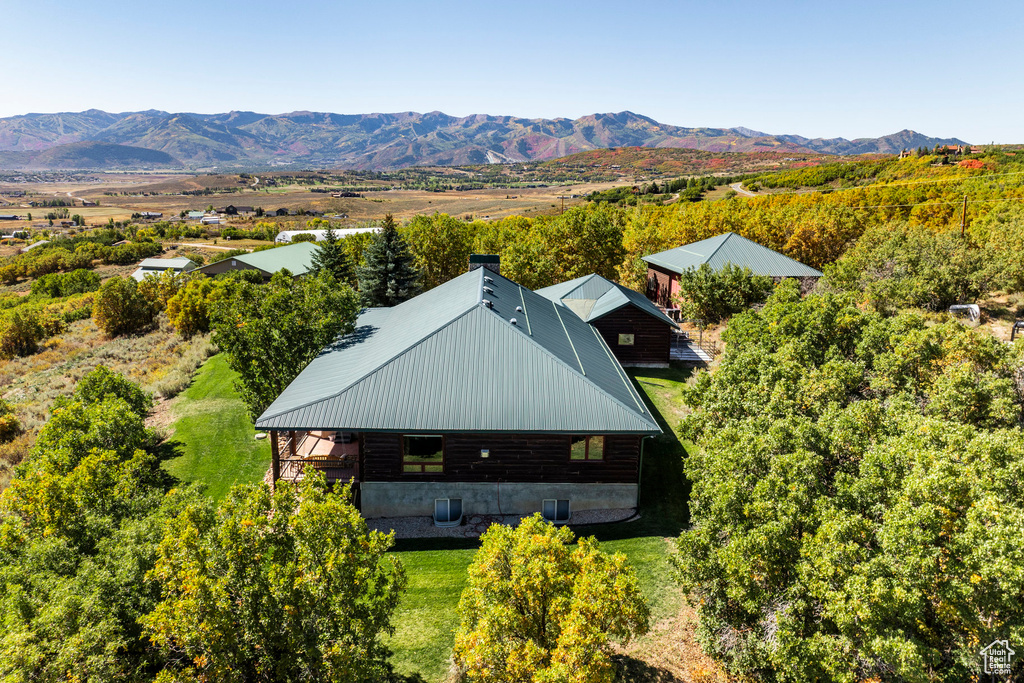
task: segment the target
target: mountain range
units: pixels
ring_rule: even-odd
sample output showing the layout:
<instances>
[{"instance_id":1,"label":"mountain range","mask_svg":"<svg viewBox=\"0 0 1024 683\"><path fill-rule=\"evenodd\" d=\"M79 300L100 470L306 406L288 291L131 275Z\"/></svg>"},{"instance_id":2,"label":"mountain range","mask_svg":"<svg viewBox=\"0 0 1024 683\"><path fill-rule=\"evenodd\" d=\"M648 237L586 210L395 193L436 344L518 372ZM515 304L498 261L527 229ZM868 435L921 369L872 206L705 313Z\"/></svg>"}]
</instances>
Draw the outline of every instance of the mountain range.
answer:
<instances>
[{"instance_id":1,"label":"mountain range","mask_svg":"<svg viewBox=\"0 0 1024 683\"><path fill-rule=\"evenodd\" d=\"M629 111L588 115L579 118L533 119L493 115L450 116L438 111L423 114L413 112L346 115L304 111L275 115L236 111L220 114L172 113L154 110L115 114L93 109L76 113L28 114L0 119L0 168L155 168L264 167L294 165L376 170L387 170L419 165L458 165L547 160L586 150L626 146L687 148L718 152L776 152L796 154L832 154L895 153L905 148L965 143L957 138L932 138L907 129L878 139L808 138L797 135L773 135L745 128L689 128L665 124Z\"/></svg>"}]
</instances>

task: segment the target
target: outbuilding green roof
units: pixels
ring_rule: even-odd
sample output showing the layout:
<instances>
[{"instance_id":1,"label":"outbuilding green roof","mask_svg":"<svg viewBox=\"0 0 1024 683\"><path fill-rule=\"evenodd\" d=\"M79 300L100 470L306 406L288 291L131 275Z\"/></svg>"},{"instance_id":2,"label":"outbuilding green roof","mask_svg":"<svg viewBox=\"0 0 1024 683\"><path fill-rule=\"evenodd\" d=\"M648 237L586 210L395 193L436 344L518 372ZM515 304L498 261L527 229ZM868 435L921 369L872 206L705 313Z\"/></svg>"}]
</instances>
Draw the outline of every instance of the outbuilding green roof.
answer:
<instances>
[{"instance_id":1,"label":"outbuilding green roof","mask_svg":"<svg viewBox=\"0 0 1024 683\"><path fill-rule=\"evenodd\" d=\"M536 293L569 308L587 322L592 323L613 312L630 305L673 327L677 324L647 298L638 292L618 284L596 274L591 274L538 290Z\"/></svg>"},{"instance_id":2,"label":"outbuilding green roof","mask_svg":"<svg viewBox=\"0 0 1024 683\"><path fill-rule=\"evenodd\" d=\"M256 421L260 429L328 429L352 431L505 432L588 434L658 434L660 429L615 357L595 329L565 308L487 269L475 269L396 307L364 310L354 332L337 340L312 361Z\"/></svg>"},{"instance_id":3,"label":"outbuilding green roof","mask_svg":"<svg viewBox=\"0 0 1024 683\"><path fill-rule=\"evenodd\" d=\"M235 256L231 258L270 275L286 268L293 276L297 277L305 274L311 269L313 256L319 247L314 242L301 242L273 248ZM203 271L215 264L210 264L198 270Z\"/></svg>"},{"instance_id":4,"label":"outbuilding green roof","mask_svg":"<svg viewBox=\"0 0 1024 683\"><path fill-rule=\"evenodd\" d=\"M817 270L732 232L728 232L721 235L644 257L644 261L674 273L681 273L707 263L713 270L721 270L728 262L736 266L749 268L754 274L773 277L821 277L822 273Z\"/></svg>"}]
</instances>

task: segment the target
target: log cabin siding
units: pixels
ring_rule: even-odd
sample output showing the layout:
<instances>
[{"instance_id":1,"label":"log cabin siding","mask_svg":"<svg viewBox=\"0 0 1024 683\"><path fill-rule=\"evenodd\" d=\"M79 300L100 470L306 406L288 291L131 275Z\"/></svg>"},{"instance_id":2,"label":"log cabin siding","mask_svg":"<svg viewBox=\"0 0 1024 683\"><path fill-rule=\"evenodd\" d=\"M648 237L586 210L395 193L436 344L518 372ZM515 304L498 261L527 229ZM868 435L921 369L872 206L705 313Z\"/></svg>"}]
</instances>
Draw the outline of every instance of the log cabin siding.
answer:
<instances>
[{"instance_id":1,"label":"log cabin siding","mask_svg":"<svg viewBox=\"0 0 1024 683\"><path fill-rule=\"evenodd\" d=\"M592 322L592 326L600 333L617 359L626 366L635 363L670 363L670 354L672 327L630 304ZM634 345L619 345L619 334L632 334L634 338Z\"/></svg>"},{"instance_id":2,"label":"log cabin siding","mask_svg":"<svg viewBox=\"0 0 1024 683\"><path fill-rule=\"evenodd\" d=\"M446 434L445 438L444 473L402 473L402 435L389 433L363 433L362 438L361 469L363 481L530 482L601 483L637 483L639 469L640 435L610 435L605 437L605 453L602 461L576 461L569 458L570 437L566 435L538 434ZM481 448L490 450L487 460L480 457Z\"/></svg>"}]
</instances>

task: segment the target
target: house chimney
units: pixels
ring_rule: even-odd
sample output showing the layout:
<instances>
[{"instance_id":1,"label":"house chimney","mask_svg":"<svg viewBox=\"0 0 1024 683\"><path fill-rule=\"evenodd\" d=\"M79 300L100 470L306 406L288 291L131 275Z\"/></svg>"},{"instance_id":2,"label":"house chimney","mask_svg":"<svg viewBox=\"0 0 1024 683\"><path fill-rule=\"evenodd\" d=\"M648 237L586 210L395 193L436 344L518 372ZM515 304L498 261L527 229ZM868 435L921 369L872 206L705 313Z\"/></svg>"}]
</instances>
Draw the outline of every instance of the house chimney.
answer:
<instances>
[{"instance_id":1,"label":"house chimney","mask_svg":"<svg viewBox=\"0 0 1024 683\"><path fill-rule=\"evenodd\" d=\"M500 274L500 258L498 255L476 254L471 254L469 258L469 272L482 267L495 273Z\"/></svg>"}]
</instances>

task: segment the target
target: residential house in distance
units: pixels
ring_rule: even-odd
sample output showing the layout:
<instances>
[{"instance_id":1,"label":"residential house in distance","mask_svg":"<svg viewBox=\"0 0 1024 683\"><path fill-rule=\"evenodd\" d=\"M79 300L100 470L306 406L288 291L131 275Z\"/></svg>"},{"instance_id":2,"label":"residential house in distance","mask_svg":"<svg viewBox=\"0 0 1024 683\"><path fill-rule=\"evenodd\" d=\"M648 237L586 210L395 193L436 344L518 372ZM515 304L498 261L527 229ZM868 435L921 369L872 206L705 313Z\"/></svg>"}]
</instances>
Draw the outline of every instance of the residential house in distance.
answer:
<instances>
[{"instance_id":1,"label":"residential house in distance","mask_svg":"<svg viewBox=\"0 0 1024 683\"><path fill-rule=\"evenodd\" d=\"M784 278L795 278L801 281L802 289L808 289L822 276L821 272L732 232L728 232L711 238L643 257L648 266L647 297L662 307L671 310L675 305L673 301L679 292L679 275L687 270L698 268L705 263L715 270L719 270L727 264L749 268L754 274L771 277L778 281Z\"/></svg>"},{"instance_id":2,"label":"residential house in distance","mask_svg":"<svg viewBox=\"0 0 1024 683\"><path fill-rule=\"evenodd\" d=\"M477 268L395 307L363 310L352 333L327 346L258 418L256 427L270 431L273 478L299 479L307 466L324 472L329 481L353 483L359 507L365 517L433 516L440 523L456 522L461 515L542 513L556 522L566 521L572 511L636 508L644 439L662 431L599 332L567 308L484 268Z\"/></svg>"},{"instance_id":3,"label":"residential house in distance","mask_svg":"<svg viewBox=\"0 0 1024 683\"><path fill-rule=\"evenodd\" d=\"M318 248L314 243L301 242L286 246L273 248L235 256L202 266L197 272L212 276L232 270L258 270L266 280L279 270L286 269L295 277L302 277L311 269L313 256Z\"/></svg>"},{"instance_id":4,"label":"residential house in distance","mask_svg":"<svg viewBox=\"0 0 1024 683\"><path fill-rule=\"evenodd\" d=\"M176 274L185 273L196 269L197 265L189 259L184 257L166 259L148 258L143 260L140 264L138 269L131 274L132 278L140 282L148 275L154 275L159 276L164 272L169 270Z\"/></svg>"},{"instance_id":5,"label":"residential house in distance","mask_svg":"<svg viewBox=\"0 0 1024 683\"><path fill-rule=\"evenodd\" d=\"M148 220L158 219L163 217L163 214L159 212L144 211L139 213L140 218Z\"/></svg>"},{"instance_id":6,"label":"residential house in distance","mask_svg":"<svg viewBox=\"0 0 1024 683\"><path fill-rule=\"evenodd\" d=\"M83 199L82 202L82 206L85 207L96 207L97 203L95 201L87 199Z\"/></svg>"},{"instance_id":7,"label":"residential house in distance","mask_svg":"<svg viewBox=\"0 0 1024 683\"><path fill-rule=\"evenodd\" d=\"M599 332L622 366L652 366L667 367L670 363L673 331L677 328L676 323L642 294L594 274L592 274L538 290L536 293L569 309Z\"/></svg>"},{"instance_id":8,"label":"residential house in distance","mask_svg":"<svg viewBox=\"0 0 1024 683\"><path fill-rule=\"evenodd\" d=\"M204 211L188 211L186 215L187 220L201 220L206 215Z\"/></svg>"},{"instance_id":9,"label":"residential house in distance","mask_svg":"<svg viewBox=\"0 0 1024 683\"><path fill-rule=\"evenodd\" d=\"M255 211L254 207L250 206L241 206L229 205L223 208L216 209L216 212L225 215L232 216L253 214Z\"/></svg>"},{"instance_id":10,"label":"residential house in distance","mask_svg":"<svg viewBox=\"0 0 1024 683\"><path fill-rule=\"evenodd\" d=\"M20 216L13 214L0 214L0 220L20 220Z\"/></svg>"}]
</instances>

